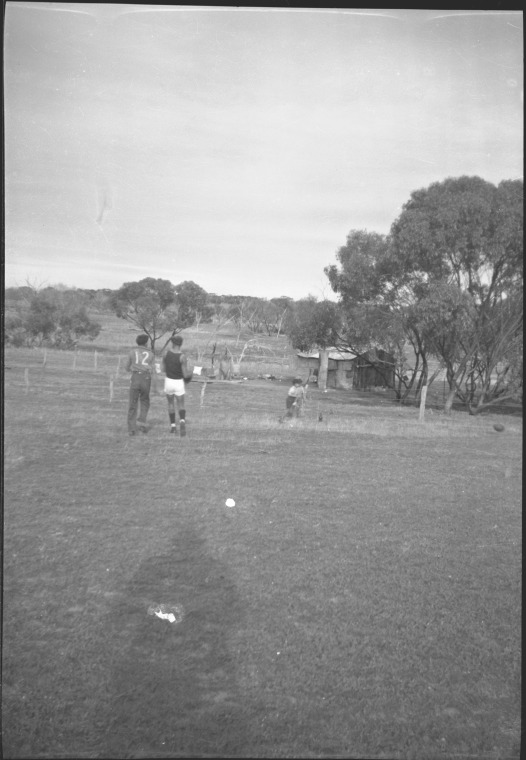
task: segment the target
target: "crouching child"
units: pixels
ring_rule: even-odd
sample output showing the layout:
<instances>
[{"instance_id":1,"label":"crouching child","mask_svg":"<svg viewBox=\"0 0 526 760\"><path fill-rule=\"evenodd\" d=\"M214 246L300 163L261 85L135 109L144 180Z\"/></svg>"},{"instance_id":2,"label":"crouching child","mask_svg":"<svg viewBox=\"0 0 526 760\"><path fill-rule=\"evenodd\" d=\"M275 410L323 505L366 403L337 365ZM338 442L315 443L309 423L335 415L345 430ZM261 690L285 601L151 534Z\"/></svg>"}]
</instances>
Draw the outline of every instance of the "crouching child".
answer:
<instances>
[{"instance_id":1,"label":"crouching child","mask_svg":"<svg viewBox=\"0 0 526 760\"><path fill-rule=\"evenodd\" d=\"M302 379L298 377L293 379L293 383L288 392L286 399L286 414L279 420L282 421L286 418L290 418L298 416L305 397L305 388Z\"/></svg>"}]
</instances>

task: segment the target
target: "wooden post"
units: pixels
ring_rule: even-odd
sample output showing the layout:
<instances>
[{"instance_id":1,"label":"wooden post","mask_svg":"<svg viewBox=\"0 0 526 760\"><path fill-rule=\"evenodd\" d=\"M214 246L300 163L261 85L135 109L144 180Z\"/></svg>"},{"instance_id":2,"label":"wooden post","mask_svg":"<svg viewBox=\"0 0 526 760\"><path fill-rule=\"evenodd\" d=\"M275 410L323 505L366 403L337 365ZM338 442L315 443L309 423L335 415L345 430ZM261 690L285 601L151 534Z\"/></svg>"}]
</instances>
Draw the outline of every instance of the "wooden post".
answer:
<instances>
[{"instance_id":1,"label":"wooden post","mask_svg":"<svg viewBox=\"0 0 526 760\"><path fill-rule=\"evenodd\" d=\"M29 391L29 369L27 368L26 367L24 371L25 389L25 390L26 395Z\"/></svg>"},{"instance_id":2,"label":"wooden post","mask_svg":"<svg viewBox=\"0 0 526 760\"><path fill-rule=\"evenodd\" d=\"M203 407L204 405L204 397L206 389L207 381L206 377L205 376L205 381L202 388L200 396L200 407Z\"/></svg>"},{"instance_id":3,"label":"wooden post","mask_svg":"<svg viewBox=\"0 0 526 760\"><path fill-rule=\"evenodd\" d=\"M328 349L319 349L319 367L318 382L318 386L321 391L325 391L327 387L328 368L329 354Z\"/></svg>"},{"instance_id":4,"label":"wooden post","mask_svg":"<svg viewBox=\"0 0 526 760\"><path fill-rule=\"evenodd\" d=\"M42 365L44 369L46 368L47 360L47 349L44 349L43 362L43 364Z\"/></svg>"},{"instance_id":5,"label":"wooden post","mask_svg":"<svg viewBox=\"0 0 526 760\"><path fill-rule=\"evenodd\" d=\"M113 400L114 386L114 379L113 375L110 375L109 386L109 390L110 402L114 401Z\"/></svg>"},{"instance_id":6,"label":"wooden post","mask_svg":"<svg viewBox=\"0 0 526 760\"><path fill-rule=\"evenodd\" d=\"M421 389L420 407L419 416L419 421L424 421L425 405L428 386L424 385Z\"/></svg>"},{"instance_id":7,"label":"wooden post","mask_svg":"<svg viewBox=\"0 0 526 760\"><path fill-rule=\"evenodd\" d=\"M97 350L95 350L94 353L94 368L97 369Z\"/></svg>"},{"instance_id":8,"label":"wooden post","mask_svg":"<svg viewBox=\"0 0 526 760\"><path fill-rule=\"evenodd\" d=\"M115 377L117 378L119 375L121 358L122 357L118 356L117 369L116 367Z\"/></svg>"}]
</instances>

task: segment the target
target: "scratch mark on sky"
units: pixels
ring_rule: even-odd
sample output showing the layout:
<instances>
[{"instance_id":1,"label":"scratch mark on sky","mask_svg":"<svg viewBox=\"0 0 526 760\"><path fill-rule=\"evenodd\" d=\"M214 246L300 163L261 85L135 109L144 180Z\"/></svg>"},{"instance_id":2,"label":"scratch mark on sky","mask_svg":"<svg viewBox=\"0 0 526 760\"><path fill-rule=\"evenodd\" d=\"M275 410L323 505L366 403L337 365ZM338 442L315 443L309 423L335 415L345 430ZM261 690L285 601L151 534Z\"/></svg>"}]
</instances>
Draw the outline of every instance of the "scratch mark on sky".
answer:
<instances>
[{"instance_id":1,"label":"scratch mark on sky","mask_svg":"<svg viewBox=\"0 0 526 760\"><path fill-rule=\"evenodd\" d=\"M105 216L113 207L113 196L109 182L105 179L99 179L98 183L98 214L96 220L97 224L101 226Z\"/></svg>"}]
</instances>

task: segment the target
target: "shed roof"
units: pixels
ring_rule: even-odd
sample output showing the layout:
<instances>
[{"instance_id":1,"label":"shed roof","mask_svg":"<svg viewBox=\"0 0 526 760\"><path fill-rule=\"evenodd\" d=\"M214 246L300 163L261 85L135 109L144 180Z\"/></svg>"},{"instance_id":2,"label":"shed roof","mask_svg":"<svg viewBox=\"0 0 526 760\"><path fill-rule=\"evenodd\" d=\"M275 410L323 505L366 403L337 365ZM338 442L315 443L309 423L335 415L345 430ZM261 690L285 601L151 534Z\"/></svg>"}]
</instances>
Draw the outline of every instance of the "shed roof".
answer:
<instances>
[{"instance_id":1,"label":"shed roof","mask_svg":"<svg viewBox=\"0 0 526 760\"><path fill-rule=\"evenodd\" d=\"M351 361L356 358L356 354L350 352L342 351L335 349L329 349L329 359L337 361ZM312 358L319 358L319 352L317 349L316 351L306 352L302 352L298 351L297 354L298 357L307 359Z\"/></svg>"}]
</instances>

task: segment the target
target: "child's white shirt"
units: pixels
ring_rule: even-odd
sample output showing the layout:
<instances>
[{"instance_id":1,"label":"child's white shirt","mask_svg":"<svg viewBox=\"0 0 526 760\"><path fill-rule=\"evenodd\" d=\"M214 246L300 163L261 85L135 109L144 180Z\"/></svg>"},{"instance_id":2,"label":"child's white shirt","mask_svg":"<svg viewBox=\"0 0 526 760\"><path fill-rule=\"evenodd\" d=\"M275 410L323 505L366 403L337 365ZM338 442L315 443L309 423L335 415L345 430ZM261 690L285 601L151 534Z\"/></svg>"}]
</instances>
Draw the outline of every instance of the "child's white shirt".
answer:
<instances>
[{"instance_id":1,"label":"child's white shirt","mask_svg":"<svg viewBox=\"0 0 526 760\"><path fill-rule=\"evenodd\" d=\"M293 385L289 390L288 395L297 398L301 398L304 394L304 390L303 386L297 386Z\"/></svg>"}]
</instances>

